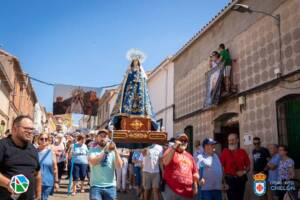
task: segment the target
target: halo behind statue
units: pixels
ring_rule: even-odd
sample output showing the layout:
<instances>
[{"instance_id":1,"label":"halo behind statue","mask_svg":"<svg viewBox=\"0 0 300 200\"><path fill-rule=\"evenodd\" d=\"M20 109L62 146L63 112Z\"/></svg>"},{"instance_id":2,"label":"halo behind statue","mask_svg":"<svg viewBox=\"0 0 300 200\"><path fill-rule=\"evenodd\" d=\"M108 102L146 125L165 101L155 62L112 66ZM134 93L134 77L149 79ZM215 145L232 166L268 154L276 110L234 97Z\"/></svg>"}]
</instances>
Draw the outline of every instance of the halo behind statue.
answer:
<instances>
[{"instance_id":1,"label":"halo behind statue","mask_svg":"<svg viewBox=\"0 0 300 200\"><path fill-rule=\"evenodd\" d=\"M126 58L130 61L132 61L136 59L137 59L141 62L139 63L143 63L146 59L146 54L141 51L137 49L132 49L128 50L128 51L126 55Z\"/></svg>"}]
</instances>

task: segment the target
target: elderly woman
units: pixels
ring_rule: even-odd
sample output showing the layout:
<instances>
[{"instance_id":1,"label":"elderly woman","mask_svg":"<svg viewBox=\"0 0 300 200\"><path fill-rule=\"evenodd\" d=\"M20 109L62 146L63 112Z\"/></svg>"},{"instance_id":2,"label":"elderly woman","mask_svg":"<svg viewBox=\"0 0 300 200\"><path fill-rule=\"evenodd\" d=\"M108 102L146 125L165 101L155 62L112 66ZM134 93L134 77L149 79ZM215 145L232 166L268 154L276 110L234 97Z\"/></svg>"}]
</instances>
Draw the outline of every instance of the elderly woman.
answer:
<instances>
[{"instance_id":1,"label":"elderly woman","mask_svg":"<svg viewBox=\"0 0 300 200\"><path fill-rule=\"evenodd\" d=\"M49 195L53 194L54 187L58 189L58 172L57 167L56 156L52 149L50 148L49 143L49 135L45 133L43 133L38 136L38 150L39 160L41 168L42 180L42 200L47 200Z\"/></svg>"}]
</instances>

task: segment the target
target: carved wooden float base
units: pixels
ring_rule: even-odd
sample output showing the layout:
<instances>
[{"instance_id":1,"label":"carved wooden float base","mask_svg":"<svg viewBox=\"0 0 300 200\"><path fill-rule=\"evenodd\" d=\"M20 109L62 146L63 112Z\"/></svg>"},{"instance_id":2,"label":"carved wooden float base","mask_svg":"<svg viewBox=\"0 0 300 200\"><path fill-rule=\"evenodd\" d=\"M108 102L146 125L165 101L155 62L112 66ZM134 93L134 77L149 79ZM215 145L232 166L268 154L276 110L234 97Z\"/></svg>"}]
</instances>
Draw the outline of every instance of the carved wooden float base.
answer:
<instances>
[{"instance_id":1,"label":"carved wooden float base","mask_svg":"<svg viewBox=\"0 0 300 200\"><path fill-rule=\"evenodd\" d=\"M152 131L143 131L123 130L115 130L114 132L113 141L117 143L151 143L162 144L166 143L168 138L166 132Z\"/></svg>"}]
</instances>

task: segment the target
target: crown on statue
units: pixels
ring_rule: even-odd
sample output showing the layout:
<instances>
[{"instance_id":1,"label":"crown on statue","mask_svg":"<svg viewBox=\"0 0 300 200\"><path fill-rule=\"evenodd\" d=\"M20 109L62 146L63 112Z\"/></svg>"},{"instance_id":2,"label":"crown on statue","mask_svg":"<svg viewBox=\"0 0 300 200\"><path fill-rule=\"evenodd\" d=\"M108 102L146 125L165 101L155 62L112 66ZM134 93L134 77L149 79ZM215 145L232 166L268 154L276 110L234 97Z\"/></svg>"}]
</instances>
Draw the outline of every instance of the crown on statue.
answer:
<instances>
[{"instance_id":1,"label":"crown on statue","mask_svg":"<svg viewBox=\"0 0 300 200\"><path fill-rule=\"evenodd\" d=\"M129 61L137 60L141 61L139 62L142 63L146 60L146 56L145 53L144 53L141 51L137 49L131 49L127 52L126 57Z\"/></svg>"},{"instance_id":2,"label":"crown on statue","mask_svg":"<svg viewBox=\"0 0 300 200\"><path fill-rule=\"evenodd\" d=\"M258 174L253 175L253 179L256 181L262 181L266 180L267 176L266 175L262 173L258 173Z\"/></svg>"}]
</instances>

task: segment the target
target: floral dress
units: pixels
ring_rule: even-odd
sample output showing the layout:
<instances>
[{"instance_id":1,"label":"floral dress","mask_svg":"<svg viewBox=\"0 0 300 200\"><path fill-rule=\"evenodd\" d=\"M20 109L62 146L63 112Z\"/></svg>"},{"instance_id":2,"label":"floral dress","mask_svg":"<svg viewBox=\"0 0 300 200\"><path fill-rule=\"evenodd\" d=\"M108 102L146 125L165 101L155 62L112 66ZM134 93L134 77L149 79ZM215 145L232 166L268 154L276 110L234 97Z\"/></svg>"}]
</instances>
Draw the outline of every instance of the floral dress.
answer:
<instances>
[{"instance_id":1,"label":"floral dress","mask_svg":"<svg viewBox=\"0 0 300 200\"><path fill-rule=\"evenodd\" d=\"M288 160L281 160L278 168L279 175L279 179L280 181L284 180L288 180L290 179L289 174L289 168L294 168L294 161L290 158L286 159Z\"/></svg>"}]
</instances>

